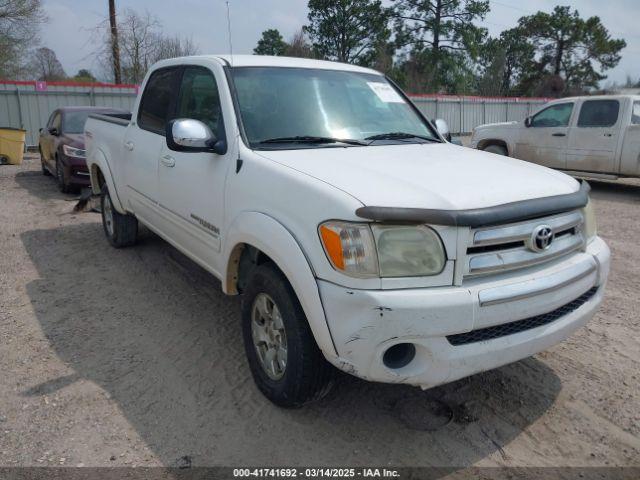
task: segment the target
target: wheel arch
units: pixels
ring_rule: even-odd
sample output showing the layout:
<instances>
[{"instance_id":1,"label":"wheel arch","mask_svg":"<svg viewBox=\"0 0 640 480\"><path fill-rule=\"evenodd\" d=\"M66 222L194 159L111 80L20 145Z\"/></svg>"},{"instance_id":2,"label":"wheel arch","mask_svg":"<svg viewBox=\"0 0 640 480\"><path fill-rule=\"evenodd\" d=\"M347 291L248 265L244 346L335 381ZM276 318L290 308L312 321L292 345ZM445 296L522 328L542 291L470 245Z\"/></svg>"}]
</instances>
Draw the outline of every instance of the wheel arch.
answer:
<instances>
[{"instance_id":1,"label":"wheel arch","mask_svg":"<svg viewBox=\"0 0 640 480\"><path fill-rule=\"evenodd\" d=\"M327 359L331 361L338 356L328 327L315 276L312 267L299 243L288 229L272 217L258 212L244 212L233 221L225 238L223 255L224 263L222 270L222 287L224 292L231 295L240 293L237 282L241 281L243 255L254 255L258 262L271 260L286 277L295 293L306 316L317 344Z\"/></svg>"},{"instance_id":2,"label":"wheel arch","mask_svg":"<svg viewBox=\"0 0 640 480\"><path fill-rule=\"evenodd\" d=\"M497 138L488 138L479 141L476 149L483 150L492 145L500 146L506 149L507 155L511 156L512 150L507 141Z\"/></svg>"},{"instance_id":3,"label":"wheel arch","mask_svg":"<svg viewBox=\"0 0 640 480\"><path fill-rule=\"evenodd\" d=\"M101 194L102 186L106 183L110 193L112 204L117 211L123 214L126 213L126 209L124 208L115 185L107 160L103 153L98 150L92 154L91 158L87 162L90 174L91 185L93 194L97 195Z\"/></svg>"}]
</instances>

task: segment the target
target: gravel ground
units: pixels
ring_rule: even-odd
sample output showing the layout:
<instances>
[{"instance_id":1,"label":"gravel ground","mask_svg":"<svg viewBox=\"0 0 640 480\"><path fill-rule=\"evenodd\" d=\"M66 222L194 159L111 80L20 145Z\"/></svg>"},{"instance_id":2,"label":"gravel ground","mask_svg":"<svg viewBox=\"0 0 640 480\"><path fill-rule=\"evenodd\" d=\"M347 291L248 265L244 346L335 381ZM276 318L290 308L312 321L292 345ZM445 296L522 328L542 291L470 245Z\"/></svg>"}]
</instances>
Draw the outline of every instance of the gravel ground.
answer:
<instances>
[{"instance_id":1,"label":"gravel ground","mask_svg":"<svg viewBox=\"0 0 640 480\"><path fill-rule=\"evenodd\" d=\"M22 166L0 166L0 466L96 466L255 465L534 466L640 466L640 313L640 221L640 181L592 182L600 232L613 250L613 266L604 304L592 322L563 343L530 359L425 392L410 387L370 384L344 375L329 398L298 411L280 410L266 401L254 386L243 353L239 323L239 300L221 294L219 283L155 235L143 230L138 247L116 251L107 245L97 213L72 213L74 197L59 193L52 178L41 175L38 156L29 156Z\"/></svg>"}]
</instances>

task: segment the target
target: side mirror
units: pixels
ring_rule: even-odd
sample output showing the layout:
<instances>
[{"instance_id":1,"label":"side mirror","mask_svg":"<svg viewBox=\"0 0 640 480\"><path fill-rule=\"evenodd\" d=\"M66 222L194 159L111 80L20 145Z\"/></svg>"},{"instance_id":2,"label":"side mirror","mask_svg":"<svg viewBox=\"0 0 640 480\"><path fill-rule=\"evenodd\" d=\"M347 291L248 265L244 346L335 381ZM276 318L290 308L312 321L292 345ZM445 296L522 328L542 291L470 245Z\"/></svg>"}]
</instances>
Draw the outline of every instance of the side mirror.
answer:
<instances>
[{"instance_id":1,"label":"side mirror","mask_svg":"<svg viewBox=\"0 0 640 480\"><path fill-rule=\"evenodd\" d=\"M59 134L59 130L57 128L53 127L52 127L48 129L49 133L54 136L58 136Z\"/></svg>"},{"instance_id":2,"label":"side mirror","mask_svg":"<svg viewBox=\"0 0 640 480\"><path fill-rule=\"evenodd\" d=\"M436 119L434 122L437 130L441 136L445 138L446 140L450 142L451 140L451 136L449 127L447 123L444 119Z\"/></svg>"},{"instance_id":3,"label":"side mirror","mask_svg":"<svg viewBox=\"0 0 640 480\"><path fill-rule=\"evenodd\" d=\"M526 117L524 121L524 126L528 128L531 127L532 123L532 117Z\"/></svg>"},{"instance_id":4,"label":"side mirror","mask_svg":"<svg viewBox=\"0 0 640 480\"><path fill-rule=\"evenodd\" d=\"M222 156L227 150L226 140L218 140L209 127L204 123L198 120L192 119L175 119L168 122L166 126L166 140L168 148L174 151L191 152L212 152Z\"/></svg>"}]
</instances>

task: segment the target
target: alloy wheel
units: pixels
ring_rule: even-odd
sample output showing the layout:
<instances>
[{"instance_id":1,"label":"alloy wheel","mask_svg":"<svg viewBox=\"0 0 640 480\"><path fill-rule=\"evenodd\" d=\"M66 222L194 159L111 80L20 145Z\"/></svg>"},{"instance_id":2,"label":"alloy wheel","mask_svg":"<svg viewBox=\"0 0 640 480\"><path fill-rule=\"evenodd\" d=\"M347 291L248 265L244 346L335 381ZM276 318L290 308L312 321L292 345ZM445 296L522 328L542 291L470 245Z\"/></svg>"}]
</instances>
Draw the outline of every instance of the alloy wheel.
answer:
<instances>
[{"instance_id":1,"label":"alloy wheel","mask_svg":"<svg viewBox=\"0 0 640 480\"><path fill-rule=\"evenodd\" d=\"M254 299L251 316L251 327L253 342L261 365L266 374L273 380L279 380L284 376L287 362L287 339L283 320L279 308L270 296L264 293L260 293Z\"/></svg>"}]
</instances>

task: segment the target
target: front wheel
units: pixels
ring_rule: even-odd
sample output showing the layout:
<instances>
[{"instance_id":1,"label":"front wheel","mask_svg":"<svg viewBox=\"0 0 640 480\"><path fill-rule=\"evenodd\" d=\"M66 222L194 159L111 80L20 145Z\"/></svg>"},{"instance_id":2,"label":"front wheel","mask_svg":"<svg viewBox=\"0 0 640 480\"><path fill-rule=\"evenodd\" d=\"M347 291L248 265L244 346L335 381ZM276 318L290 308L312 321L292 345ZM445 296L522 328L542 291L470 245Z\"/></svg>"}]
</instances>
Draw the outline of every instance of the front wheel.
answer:
<instances>
[{"instance_id":1,"label":"front wheel","mask_svg":"<svg viewBox=\"0 0 640 480\"><path fill-rule=\"evenodd\" d=\"M101 199L102 221L105 234L109 242L113 247L118 248L126 247L135 244L137 237L138 223L136 218L132 215L119 213L114 207L106 184L102 188Z\"/></svg>"},{"instance_id":2,"label":"front wheel","mask_svg":"<svg viewBox=\"0 0 640 480\"><path fill-rule=\"evenodd\" d=\"M59 190L63 193L69 193L71 190L67 180L64 168L61 161L56 157L56 177L58 185Z\"/></svg>"},{"instance_id":3,"label":"front wheel","mask_svg":"<svg viewBox=\"0 0 640 480\"><path fill-rule=\"evenodd\" d=\"M330 390L334 376L333 367L326 361L317 345L295 293L283 273L272 262L256 267L243 294L242 305L242 325L245 350L252 375L257 386L264 395L276 405L287 408L295 408L324 396Z\"/></svg>"},{"instance_id":4,"label":"front wheel","mask_svg":"<svg viewBox=\"0 0 640 480\"><path fill-rule=\"evenodd\" d=\"M42 153L42 151L39 147L39 151L41 160L41 164L42 172L44 176L51 176L51 174L48 169L46 165L46 162Z\"/></svg>"}]
</instances>

